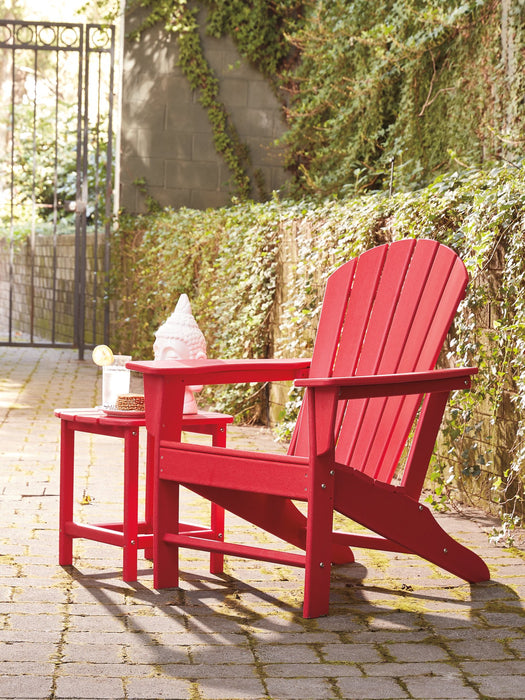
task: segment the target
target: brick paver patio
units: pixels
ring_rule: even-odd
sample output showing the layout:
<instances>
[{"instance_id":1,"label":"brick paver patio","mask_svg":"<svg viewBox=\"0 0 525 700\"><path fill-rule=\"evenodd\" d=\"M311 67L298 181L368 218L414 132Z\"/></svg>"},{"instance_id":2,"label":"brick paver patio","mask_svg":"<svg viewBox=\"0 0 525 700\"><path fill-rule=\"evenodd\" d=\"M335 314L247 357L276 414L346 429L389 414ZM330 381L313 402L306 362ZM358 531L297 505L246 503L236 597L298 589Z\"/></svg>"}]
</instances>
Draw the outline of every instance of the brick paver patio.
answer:
<instances>
[{"instance_id":1,"label":"brick paver patio","mask_svg":"<svg viewBox=\"0 0 525 700\"><path fill-rule=\"evenodd\" d=\"M412 556L357 551L358 563L334 569L330 616L313 621L301 618L302 570L229 558L224 577L211 576L207 571L207 554L185 551L181 590L154 591L150 562L140 558L138 582L126 585L121 578L121 550L81 539L75 542L75 565L64 569L58 566L58 501L59 421L52 415L55 407L96 406L101 392L97 369L90 360L79 362L74 350L0 347L0 521L0 698L161 698L197 700L220 699L352 699L525 698L525 563L522 551L500 549L487 541L493 523L488 518L441 515L445 528L484 556L491 569L493 581L473 587ZM77 518L95 522L119 518L122 489L122 446L115 439L84 435L78 437ZM228 444L278 449L268 432L259 428L231 428ZM204 514L204 505L189 494L185 506L195 519ZM251 539L254 532L245 533L241 521L231 518L226 528Z\"/></svg>"}]
</instances>

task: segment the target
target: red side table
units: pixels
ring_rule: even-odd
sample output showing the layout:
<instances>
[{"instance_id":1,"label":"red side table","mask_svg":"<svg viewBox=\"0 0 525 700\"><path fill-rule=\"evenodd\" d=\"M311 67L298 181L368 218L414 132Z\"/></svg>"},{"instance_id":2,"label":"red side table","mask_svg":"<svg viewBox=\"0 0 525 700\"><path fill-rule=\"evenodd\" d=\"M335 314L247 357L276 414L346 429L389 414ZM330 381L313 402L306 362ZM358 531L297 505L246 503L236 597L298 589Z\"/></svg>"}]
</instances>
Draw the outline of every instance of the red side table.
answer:
<instances>
[{"instance_id":1,"label":"red side table","mask_svg":"<svg viewBox=\"0 0 525 700\"><path fill-rule=\"evenodd\" d=\"M145 425L145 417L119 417L107 416L101 409L93 408L56 409L55 414L61 421L59 543L59 564L63 566L73 564L73 538L84 538L123 547L123 581L133 581L137 580L137 554L139 549L146 549L146 557L151 557L153 541L152 527L153 513L153 490L154 482L152 452L152 440L147 440L145 507L145 520L139 521L138 515L139 429ZM115 523L89 524L76 523L73 519L75 431L115 437L124 439L124 474L123 521ZM232 416L211 412L200 412L183 416L183 431L211 435L213 446L226 447L226 426L233 421ZM212 502L209 534L220 536L224 528L224 510ZM221 573L223 566L223 554L212 553L210 559L210 573ZM181 528L195 530L198 526L181 524Z\"/></svg>"}]
</instances>

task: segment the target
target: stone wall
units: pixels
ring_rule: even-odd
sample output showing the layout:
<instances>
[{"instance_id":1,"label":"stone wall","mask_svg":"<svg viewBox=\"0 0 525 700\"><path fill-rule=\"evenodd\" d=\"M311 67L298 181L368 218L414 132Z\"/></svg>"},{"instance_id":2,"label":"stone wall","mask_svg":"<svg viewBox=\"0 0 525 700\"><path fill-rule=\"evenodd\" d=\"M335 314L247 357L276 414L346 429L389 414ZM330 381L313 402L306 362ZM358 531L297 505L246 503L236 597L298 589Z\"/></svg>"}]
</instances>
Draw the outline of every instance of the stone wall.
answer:
<instances>
[{"instance_id":1,"label":"stone wall","mask_svg":"<svg viewBox=\"0 0 525 700\"><path fill-rule=\"evenodd\" d=\"M120 202L122 208L133 213L144 212L146 194L152 197L162 206L202 209L227 205L231 202L230 173L222 158L216 151L207 114L177 64L178 51L175 39L160 28L154 28L145 33L138 42L126 41L123 61ZM287 177L282 165L282 154L273 142L285 131L281 108L270 86L257 70L243 62L230 38L216 39L203 35L203 44L206 57L219 81L220 91L219 97L230 114L242 140L249 147L251 156L251 176L258 169L264 177L265 191L270 192L282 186ZM126 34L136 25L138 18L132 14L126 19Z\"/></svg>"}]
</instances>

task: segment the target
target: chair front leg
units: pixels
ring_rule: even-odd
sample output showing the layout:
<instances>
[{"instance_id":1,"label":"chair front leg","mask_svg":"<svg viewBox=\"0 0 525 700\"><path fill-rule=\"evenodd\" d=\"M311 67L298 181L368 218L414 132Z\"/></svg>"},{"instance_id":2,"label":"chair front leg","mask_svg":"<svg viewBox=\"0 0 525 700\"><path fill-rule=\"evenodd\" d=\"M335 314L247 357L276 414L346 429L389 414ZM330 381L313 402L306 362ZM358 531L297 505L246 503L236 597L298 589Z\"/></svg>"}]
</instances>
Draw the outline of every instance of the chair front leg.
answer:
<instances>
[{"instance_id":1,"label":"chair front leg","mask_svg":"<svg viewBox=\"0 0 525 700\"><path fill-rule=\"evenodd\" d=\"M158 478L155 507L154 528L154 589L178 587L179 583L179 547L175 544L166 542L165 535L169 533L179 533L179 517L180 487L178 483Z\"/></svg>"},{"instance_id":2,"label":"chair front leg","mask_svg":"<svg viewBox=\"0 0 525 700\"><path fill-rule=\"evenodd\" d=\"M417 500L419 499L424 483L443 417L450 393L449 391L429 393L425 396L405 467L402 484L408 495Z\"/></svg>"},{"instance_id":3,"label":"chair front leg","mask_svg":"<svg viewBox=\"0 0 525 700\"><path fill-rule=\"evenodd\" d=\"M309 486L305 572L305 580L303 614L304 618L311 618L327 615L329 608L333 518L334 490L334 483L333 458L331 454L315 458L315 464Z\"/></svg>"},{"instance_id":4,"label":"chair front leg","mask_svg":"<svg viewBox=\"0 0 525 700\"><path fill-rule=\"evenodd\" d=\"M307 526L304 599L303 614L305 618L317 617L328 614L329 605L330 587L335 472L334 468L335 448L333 431L337 404L336 392L332 390L314 390L309 393L309 448L310 454L309 465Z\"/></svg>"}]
</instances>

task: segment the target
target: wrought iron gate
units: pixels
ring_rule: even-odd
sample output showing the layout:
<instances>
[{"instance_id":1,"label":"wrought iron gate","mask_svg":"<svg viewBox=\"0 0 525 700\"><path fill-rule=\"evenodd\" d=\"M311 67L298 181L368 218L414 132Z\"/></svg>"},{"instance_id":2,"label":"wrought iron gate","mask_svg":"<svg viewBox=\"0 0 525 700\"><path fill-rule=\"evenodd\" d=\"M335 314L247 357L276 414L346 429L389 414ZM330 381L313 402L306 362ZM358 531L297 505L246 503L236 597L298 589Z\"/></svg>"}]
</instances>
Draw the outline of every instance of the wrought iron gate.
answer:
<instances>
[{"instance_id":1,"label":"wrought iron gate","mask_svg":"<svg viewBox=\"0 0 525 700\"><path fill-rule=\"evenodd\" d=\"M82 360L85 348L109 340L109 310L108 291L113 200L113 115L115 31L111 26L0 20L0 345L77 346Z\"/></svg>"}]
</instances>

